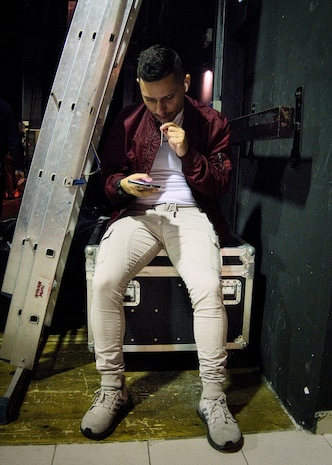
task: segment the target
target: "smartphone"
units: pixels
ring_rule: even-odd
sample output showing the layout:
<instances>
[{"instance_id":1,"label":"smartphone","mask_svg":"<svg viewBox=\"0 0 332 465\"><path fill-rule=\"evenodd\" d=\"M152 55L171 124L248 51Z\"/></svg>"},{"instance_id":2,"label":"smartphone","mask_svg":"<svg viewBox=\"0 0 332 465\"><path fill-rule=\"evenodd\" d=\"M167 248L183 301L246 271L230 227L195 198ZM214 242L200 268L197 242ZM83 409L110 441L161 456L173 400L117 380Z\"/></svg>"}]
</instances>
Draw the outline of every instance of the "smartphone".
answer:
<instances>
[{"instance_id":1,"label":"smartphone","mask_svg":"<svg viewBox=\"0 0 332 465\"><path fill-rule=\"evenodd\" d=\"M140 186L144 186L143 187L148 189L157 188L161 188L161 186L159 185L153 184L153 183L140 180L133 180L129 179L128 182L128 183L133 184Z\"/></svg>"}]
</instances>

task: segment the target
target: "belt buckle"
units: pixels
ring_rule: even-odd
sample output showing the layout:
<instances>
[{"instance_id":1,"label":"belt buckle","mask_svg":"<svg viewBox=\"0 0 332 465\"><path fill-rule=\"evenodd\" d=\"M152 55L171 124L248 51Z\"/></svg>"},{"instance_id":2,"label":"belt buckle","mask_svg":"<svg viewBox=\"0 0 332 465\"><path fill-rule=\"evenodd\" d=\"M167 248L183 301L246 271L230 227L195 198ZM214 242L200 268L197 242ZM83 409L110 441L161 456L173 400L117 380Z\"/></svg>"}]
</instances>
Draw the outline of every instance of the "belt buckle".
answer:
<instances>
[{"instance_id":1,"label":"belt buckle","mask_svg":"<svg viewBox=\"0 0 332 465\"><path fill-rule=\"evenodd\" d=\"M164 210L168 212L176 212L177 210L177 204L175 203L167 203L165 204L165 208Z\"/></svg>"}]
</instances>

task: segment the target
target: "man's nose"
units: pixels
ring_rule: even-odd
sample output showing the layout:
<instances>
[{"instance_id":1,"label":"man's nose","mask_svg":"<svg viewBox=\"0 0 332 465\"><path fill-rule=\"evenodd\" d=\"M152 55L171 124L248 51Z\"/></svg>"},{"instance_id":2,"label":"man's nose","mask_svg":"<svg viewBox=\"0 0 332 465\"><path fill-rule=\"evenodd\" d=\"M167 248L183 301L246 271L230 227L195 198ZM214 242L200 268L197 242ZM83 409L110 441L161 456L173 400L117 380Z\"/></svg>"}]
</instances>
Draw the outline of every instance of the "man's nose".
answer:
<instances>
[{"instance_id":1,"label":"man's nose","mask_svg":"<svg viewBox=\"0 0 332 465\"><path fill-rule=\"evenodd\" d=\"M166 109L166 105L165 103L161 101L157 101L156 106L156 114L159 116L163 116L165 113Z\"/></svg>"}]
</instances>

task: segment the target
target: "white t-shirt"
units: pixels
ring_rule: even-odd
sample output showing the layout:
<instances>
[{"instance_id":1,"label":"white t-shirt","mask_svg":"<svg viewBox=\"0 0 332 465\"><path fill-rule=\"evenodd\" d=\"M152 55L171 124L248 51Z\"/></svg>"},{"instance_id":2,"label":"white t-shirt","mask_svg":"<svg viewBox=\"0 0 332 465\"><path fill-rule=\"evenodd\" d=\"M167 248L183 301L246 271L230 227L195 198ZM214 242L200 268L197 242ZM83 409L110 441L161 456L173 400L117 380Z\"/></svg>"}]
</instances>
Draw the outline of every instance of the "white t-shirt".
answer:
<instances>
[{"instance_id":1,"label":"white t-shirt","mask_svg":"<svg viewBox=\"0 0 332 465\"><path fill-rule=\"evenodd\" d=\"M136 204L150 205L164 203L175 203L181 205L194 205L196 204L195 200L182 172L182 165L181 160L170 147L166 138L164 136L162 145L159 148L149 174L155 184L161 185L161 188L155 193L146 198L136 198ZM174 120L175 124L182 125L183 111L181 111Z\"/></svg>"}]
</instances>

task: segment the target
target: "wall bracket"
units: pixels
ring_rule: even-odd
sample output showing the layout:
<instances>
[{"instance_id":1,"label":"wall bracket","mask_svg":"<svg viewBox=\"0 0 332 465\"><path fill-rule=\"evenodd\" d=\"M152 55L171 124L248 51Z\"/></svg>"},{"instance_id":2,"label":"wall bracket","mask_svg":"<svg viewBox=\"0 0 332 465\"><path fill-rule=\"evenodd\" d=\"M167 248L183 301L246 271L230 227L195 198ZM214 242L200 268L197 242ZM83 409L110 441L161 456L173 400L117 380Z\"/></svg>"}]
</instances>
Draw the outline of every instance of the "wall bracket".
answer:
<instances>
[{"instance_id":1,"label":"wall bracket","mask_svg":"<svg viewBox=\"0 0 332 465\"><path fill-rule=\"evenodd\" d=\"M294 167L298 165L300 158L300 143L302 116L302 103L303 87L297 87L295 95L295 108L291 106L279 106L258 112L254 112L250 114L230 120L229 122L231 131L231 142L234 144L240 144L244 142L250 142L250 148L251 156L253 156L253 141L293 138L293 145L290 157L290 164Z\"/></svg>"},{"instance_id":2,"label":"wall bracket","mask_svg":"<svg viewBox=\"0 0 332 465\"><path fill-rule=\"evenodd\" d=\"M293 130L293 145L290 157L290 165L295 168L299 165L300 159L300 145L301 139L302 117L303 95L303 87L297 87L295 94L295 108Z\"/></svg>"}]
</instances>

